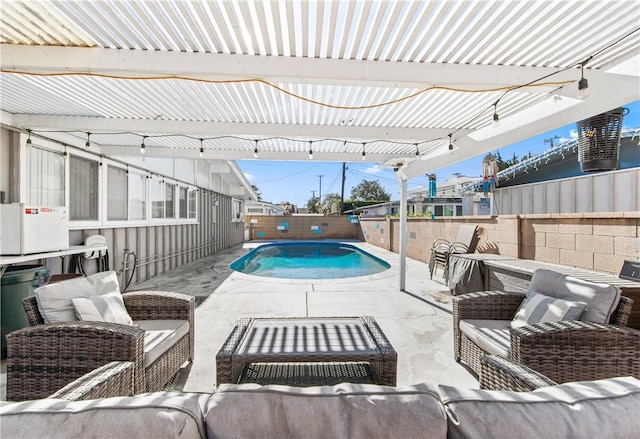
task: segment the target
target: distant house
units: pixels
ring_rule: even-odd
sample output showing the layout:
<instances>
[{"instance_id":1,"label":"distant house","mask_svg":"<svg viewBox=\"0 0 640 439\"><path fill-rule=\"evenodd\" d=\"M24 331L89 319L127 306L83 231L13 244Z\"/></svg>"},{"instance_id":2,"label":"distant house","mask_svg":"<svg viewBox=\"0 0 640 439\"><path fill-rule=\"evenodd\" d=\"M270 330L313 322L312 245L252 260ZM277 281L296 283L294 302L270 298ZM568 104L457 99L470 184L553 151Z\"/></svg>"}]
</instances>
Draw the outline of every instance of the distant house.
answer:
<instances>
[{"instance_id":1,"label":"distant house","mask_svg":"<svg viewBox=\"0 0 640 439\"><path fill-rule=\"evenodd\" d=\"M519 214L576 213L601 212L620 212L640 210L640 129L631 129L622 131L620 143L618 169L588 173L582 172L578 158L578 140L572 140L552 148L498 173L498 185L494 193L488 195L491 202L491 214ZM482 182L479 178L461 190L464 201L464 207L472 214L472 201L483 198Z\"/></svg>"},{"instance_id":2,"label":"distant house","mask_svg":"<svg viewBox=\"0 0 640 439\"><path fill-rule=\"evenodd\" d=\"M245 201L245 215L263 215L276 216L285 215L285 208L279 205L266 202L258 201Z\"/></svg>"},{"instance_id":3,"label":"distant house","mask_svg":"<svg viewBox=\"0 0 640 439\"><path fill-rule=\"evenodd\" d=\"M415 215L439 217L456 216L462 216L462 199L460 195L460 191L467 183L475 181L477 178L464 176L457 174L436 188L436 196L432 198L429 197L429 191L428 187L422 187L408 192L407 209L408 213ZM354 214L369 217L391 215L395 215L399 213L400 201L390 201L388 202L359 207L344 213L349 214Z\"/></svg>"}]
</instances>

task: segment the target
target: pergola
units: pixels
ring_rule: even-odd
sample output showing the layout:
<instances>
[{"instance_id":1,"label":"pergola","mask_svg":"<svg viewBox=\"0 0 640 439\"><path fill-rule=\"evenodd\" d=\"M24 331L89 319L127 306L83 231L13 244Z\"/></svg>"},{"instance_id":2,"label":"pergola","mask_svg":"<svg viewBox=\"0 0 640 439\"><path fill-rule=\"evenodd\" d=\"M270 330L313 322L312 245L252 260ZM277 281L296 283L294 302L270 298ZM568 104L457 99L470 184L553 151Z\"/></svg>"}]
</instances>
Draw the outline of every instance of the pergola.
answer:
<instances>
[{"instance_id":1,"label":"pergola","mask_svg":"<svg viewBox=\"0 0 640 439\"><path fill-rule=\"evenodd\" d=\"M640 99L640 2L636 0L495 0L427 1L237 0L219 1L3 0L0 4L1 82L0 123L81 147L88 141L106 156L139 155L143 143L148 156L219 159L352 161L363 159L395 168L405 203L407 179L471 158Z\"/></svg>"}]
</instances>

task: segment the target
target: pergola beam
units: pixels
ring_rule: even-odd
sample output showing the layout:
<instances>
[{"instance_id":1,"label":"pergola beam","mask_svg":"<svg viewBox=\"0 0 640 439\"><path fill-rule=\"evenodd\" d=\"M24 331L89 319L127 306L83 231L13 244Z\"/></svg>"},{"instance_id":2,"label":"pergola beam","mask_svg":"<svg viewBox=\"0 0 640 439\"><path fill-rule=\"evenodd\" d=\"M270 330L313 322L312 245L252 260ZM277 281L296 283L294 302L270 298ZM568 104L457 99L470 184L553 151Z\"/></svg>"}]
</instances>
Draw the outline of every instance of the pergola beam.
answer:
<instances>
[{"instance_id":1,"label":"pergola beam","mask_svg":"<svg viewBox=\"0 0 640 439\"><path fill-rule=\"evenodd\" d=\"M273 124L253 123L167 120L135 119L123 119L77 116L35 115L28 114L15 114L12 119L15 126L31 129L35 131L39 129L101 133L131 132L142 135L178 134L197 137L234 136L244 136L248 138L273 137L281 137L307 139L319 139L330 138L359 141L374 140L382 140L416 142L446 136L448 131L444 129L393 127L376 127L333 125Z\"/></svg>"},{"instance_id":2,"label":"pergola beam","mask_svg":"<svg viewBox=\"0 0 640 439\"><path fill-rule=\"evenodd\" d=\"M1 65L3 70L37 73L73 73L113 75L131 77L164 76L178 76L217 80L260 78L269 82L315 84L375 86L406 88L422 88L433 85L440 85L475 90L501 86L523 84L559 70L551 67L533 67L448 64L376 61L343 59L259 56L209 53L167 52L75 47L24 46L2 44L0 48L2 52ZM577 72L570 70L553 76L553 81L577 80Z\"/></svg>"}]
</instances>

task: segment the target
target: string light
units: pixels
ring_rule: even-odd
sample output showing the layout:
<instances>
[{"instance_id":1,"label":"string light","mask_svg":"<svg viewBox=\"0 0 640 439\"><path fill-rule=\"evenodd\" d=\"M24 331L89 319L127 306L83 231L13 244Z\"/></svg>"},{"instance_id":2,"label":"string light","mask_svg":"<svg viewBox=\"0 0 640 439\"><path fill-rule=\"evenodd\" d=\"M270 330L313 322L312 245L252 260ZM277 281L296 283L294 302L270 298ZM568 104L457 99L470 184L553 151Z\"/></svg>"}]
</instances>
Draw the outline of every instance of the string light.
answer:
<instances>
[{"instance_id":1,"label":"string light","mask_svg":"<svg viewBox=\"0 0 640 439\"><path fill-rule=\"evenodd\" d=\"M365 143L363 143L362 146L362 159L363 161L366 160Z\"/></svg>"},{"instance_id":2,"label":"string light","mask_svg":"<svg viewBox=\"0 0 640 439\"><path fill-rule=\"evenodd\" d=\"M588 97L589 93L588 85L588 81L584 76L584 66L588 60L585 60L587 61L583 61L580 65L581 69L581 78L578 83L578 90L577 97L580 99L585 99Z\"/></svg>"},{"instance_id":3,"label":"string light","mask_svg":"<svg viewBox=\"0 0 640 439\"><path fill-rule=\"evenodd\" d=\"M448 149L453 151L454 147L452 140L452 137L453 133L449 133L448 135L449 139L449 144Z\"/></svg>"},{"instance_id":4,"label":"string light","mask_svg":"<svg viewBox=\"0 0 640 439\"><path fill-rule=\"evenodd\" d=\"M87 140L85 144L85 145L88 149L91 145L90 142L90 137L91 133L89 132L87 132Z\"/></svg>"},{"instance_id":5,"label":"string light","mask_svg":"<svg viewBox=\"0 0 640 439\"><path fill-rule=\"evenodd\" d=\"M497 111L497 107L499 100L494 103L494 109L493 120L492 125L495 127L499 127L500 125L499 115L498 115Z\"/></svg>"},{"instance_id":6,"label":"string light","mask_svg":"<svg viewBox=\"0 0 640 439\"><path fill-rule=\"evenodd\" d=\"M258 140L255 140L254 157L255 158L257 159L258 157Z\"/></svg>"},{"instance_id":7,"label":"string light","mask_svg":"<svg viewBox=\"0 0 640 439\"><path fill-rule=\"evenodd\" d=\"M146 148L145 144L145 140L147 137L148 136L143 136L142 143L141 142L140 152L141 154L145 154L145 150Z\"/></svg>"},{"instance_id":8,"label":"string light","mask_svg":"<svg viewBox=\"0 0 640 439\"><path fill-rule=\"evenodd\" d=\"M420 155L419 150L418 143L415 144L416 150L416 151L415 155L418 156Z\"/></svg>"},{"instance_id":9,"label":"string light","mask_svg":"<svg viewBox=\"0 0 640 439\"><path fill-rule=\"evenodd\" d=\"M26 145L30 145L32 144L31 137L31 129L29 129L27 130L28 134L28 139L26 141Z\"/></svg>"},{"instance_id":10,"label":"string light","mask_svg":"<svg viewBox=\"0 0 640 439\"><path fill-rule=\"evenodd\" d=\"M312 145L313 142L310 141L309 144L309 159L312 160L313 160L313 156Z\"/></svg>"},{"instance_id":11,"label":"string light","mask_svg":"<svg viewBox=\"0 0 640 439\"><path fill-rule=\"evenodd\" d=\"M200 158L203 158L204 156L203 139L201 138L200 138L200 149L199 154Z\"/></svg>"}]
</instances>

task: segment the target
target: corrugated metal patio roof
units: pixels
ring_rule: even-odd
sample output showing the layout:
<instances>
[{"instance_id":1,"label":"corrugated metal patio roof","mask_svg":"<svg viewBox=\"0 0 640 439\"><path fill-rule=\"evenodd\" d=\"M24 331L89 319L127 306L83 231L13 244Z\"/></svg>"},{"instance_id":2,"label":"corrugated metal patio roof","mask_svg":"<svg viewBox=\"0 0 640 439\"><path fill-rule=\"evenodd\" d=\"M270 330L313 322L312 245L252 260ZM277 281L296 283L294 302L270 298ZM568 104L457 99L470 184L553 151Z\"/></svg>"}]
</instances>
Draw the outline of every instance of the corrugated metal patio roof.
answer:
<instances>
[{"instance_id":1,"label":"corrugated metal patio roof","mask_svg":"<svg viewBox=\"0 0 640 439\"><path fill-rule=\"evenodd\" d=\"M400 167L408 178L437 169L640 99L640 3L636 0L410 1L243 1L187 1L5 0L1 2L1 123L83 145L90 131L92 144L108 155L137 155L144 137L148 155L196 158L202 145L205 158L234 160L257 157L266 160L308 160L310 150L315 160L355 161L363 159ZM581 62L589 85L590 97L584 101L576 97ZM499 113L500 128L491 127L495 109Z\"/></svg>"}]
</instances>

